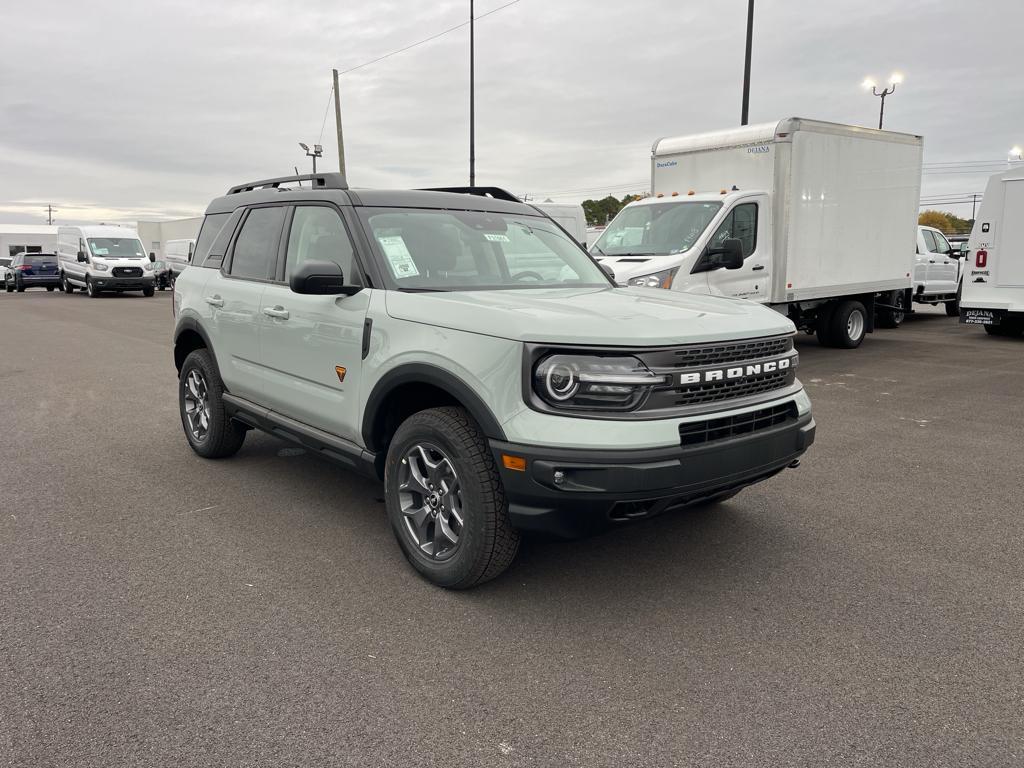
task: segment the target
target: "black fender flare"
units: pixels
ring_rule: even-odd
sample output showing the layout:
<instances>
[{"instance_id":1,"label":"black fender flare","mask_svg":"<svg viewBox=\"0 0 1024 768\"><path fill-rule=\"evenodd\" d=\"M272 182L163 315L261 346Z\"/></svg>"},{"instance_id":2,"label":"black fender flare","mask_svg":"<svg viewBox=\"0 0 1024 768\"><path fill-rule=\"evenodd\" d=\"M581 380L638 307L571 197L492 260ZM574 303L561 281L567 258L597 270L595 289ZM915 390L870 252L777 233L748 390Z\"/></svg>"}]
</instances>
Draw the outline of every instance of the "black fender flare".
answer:
<instances>
[{"instance_id":1,"label":"black fender flare","mask_svg":"<svg viewBox=\"0 0 1024 768\"><path fill-rule=\"evenodd\" d=\"M206 348L209 352L219 377L220 373L215 351L210 339L206 331L196 318L191 316L184 316L179 320L174 332L174 348L176 349L180 338L185 332L189 331L197 333L202 339ZM181 372L175 356L175 366L179 373Z\"/></svg>"},{"instance_id":2,"label":"black fender flare","mask_svg":"<svg viewBox=\"0 0 1024 768\"><path fill-rule=\"evenodd\" d=\"M487 438L505 441L506 437L499 423L481 397L468 385L457 376L448 371L433 365L422 363L409 363L398 366L387 373L375 384L366 402L361 428L364 445L375 451L378 447L374 445L373 434L379 410L389 394L399 387L411 383L422 383L431 385L448 392L462 404L477 423Z\"/></svg>"}]
</instances>

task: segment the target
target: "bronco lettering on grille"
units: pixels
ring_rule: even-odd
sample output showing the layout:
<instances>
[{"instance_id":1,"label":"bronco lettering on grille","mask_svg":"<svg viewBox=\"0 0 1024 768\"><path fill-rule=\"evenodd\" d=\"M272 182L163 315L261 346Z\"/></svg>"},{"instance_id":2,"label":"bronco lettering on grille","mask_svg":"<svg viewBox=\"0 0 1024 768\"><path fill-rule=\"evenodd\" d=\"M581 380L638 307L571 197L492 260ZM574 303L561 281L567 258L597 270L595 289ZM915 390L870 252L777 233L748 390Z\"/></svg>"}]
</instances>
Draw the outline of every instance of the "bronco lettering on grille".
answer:
<instances>
[{"instance_id":1,"label":"bronco lettering on grille","mask_svg":"<svg viewBox=\"0 0 1024 768\"><path fill-rule=\"evenodd\" d=\"M788 370L792 362L791 358L787 357L776 360L753 364L685 373L680 374L679 384L683 386L718 381L734 380L752 376Z\"/></svg>"}]
</instances>

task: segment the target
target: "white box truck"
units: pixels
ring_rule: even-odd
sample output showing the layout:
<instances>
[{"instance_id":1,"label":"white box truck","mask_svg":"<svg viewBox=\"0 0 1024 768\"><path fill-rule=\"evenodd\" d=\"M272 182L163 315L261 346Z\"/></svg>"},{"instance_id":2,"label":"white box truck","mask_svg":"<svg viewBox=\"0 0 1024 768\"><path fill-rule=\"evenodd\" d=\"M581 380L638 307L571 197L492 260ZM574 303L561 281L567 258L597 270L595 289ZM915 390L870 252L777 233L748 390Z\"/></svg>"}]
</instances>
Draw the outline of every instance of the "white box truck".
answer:
<instances>
[{"instance_id":1,"label":"white box truck","mask_svg":"<svg viewBox=\"0 0 1024 768\"><path fill-rule=\"evenodd\" d=\"M990 335L1017 336L1024 334L1024 165L1017 165L990 178L969 239L968 250L962 272L960 311L961 322L983 326Z\"/></svg>"},{"instance_id":2,"label":"white box truck","mask_svg":"<svg viewBox=\"0 0 1024 768\"><path fill-rule=\"evenodd\" d=\"M587 244L587 232L586 215L581 204L563 204L551 202L540 202L533 204L535 208L539 209L561 226L576 240L586 247Z\"/></svg>"},{"instance_id":3,"label":"white box truck","mask_svg":"<svg viewBox=\"0 0 1024 768\"><path fill-rule=\"evenodd\" d=\"M816 333L823 345L856 348L876 323L890 327L897 326L910 306L920 188L923 141L919 136L789 117L776 122L655 141L651 157L652 195L624 207L592 247L592 254L614 272L617 283L747 299L772 306L808 333Z\"/></svg>"}]
</instances>

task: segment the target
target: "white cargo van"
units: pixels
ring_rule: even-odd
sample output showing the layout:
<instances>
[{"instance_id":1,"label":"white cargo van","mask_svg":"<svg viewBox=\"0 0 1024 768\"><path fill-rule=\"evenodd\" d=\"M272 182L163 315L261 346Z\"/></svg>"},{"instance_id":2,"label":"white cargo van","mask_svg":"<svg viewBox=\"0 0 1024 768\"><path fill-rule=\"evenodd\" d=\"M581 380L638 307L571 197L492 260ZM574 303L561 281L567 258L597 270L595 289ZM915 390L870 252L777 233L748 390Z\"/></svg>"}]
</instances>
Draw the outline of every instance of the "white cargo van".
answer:
<instances>
[{"instance_id":1,"label":"white cargo van","mask_svg":"<svg viewBox=\"0 0 1024 768\"><path fill-rule=\"evenodd\" d=\"M1019 336L1024 332L1024 166L1017 166L990 178L974 224L963 269L960 309L961 322L982 325L990 335Z\"/></svg>"},{"instance_id":2,"label":"white cargo van","mask_svg":"<svg viewBox=\"0 0 1024 768\"><path fill-rule=\"evenodd\" d=\"M898 326L910 304L921 174L922 140L919 136L789 117L775 122L698 135L657 140L652 151L652 196L625 206L591 248L592 255L613 270L618 283L748 299L771 306L829 346L855 348L875 325Z\"/></svg>"},{"instance_id":3,"label":"white cargo van","mask_svg":"<svg viewBox=\"0 0 1024 768\"><path fill-rule=\"evenodd\" d=\"M165 259L172 274L172 279L175 279L191 262L195 246L196 240L192 238L187 239L175 239L166 241L165 246Z\"/></svg>"},{"instance_id":4,"label":"white cargo van","mask_svg":"<svg viewBox=\"0 0 1024 768\"><path fill-rule=\"evenodd\" d=\"M147 256L135 230L113 226L100 225L96 226L59 226L57 249L62 291L69 295L77 288L84 289L90 297L98 297L104 292L142 291L146 297L154 296L155 275L152 255Z\"/></svg>"},{"instance_id":5,"label":"white cargo van","mask_svg":"<svg viewBox=\"0 0 1024 768\"><path fill-rule=\"evenodd\" d=\"M556 222L576 240L585 246L587 245L587 228L585 212L581 204L563 204L547 202L533 204L534 206Z\"/></svg>"}]
</instances>

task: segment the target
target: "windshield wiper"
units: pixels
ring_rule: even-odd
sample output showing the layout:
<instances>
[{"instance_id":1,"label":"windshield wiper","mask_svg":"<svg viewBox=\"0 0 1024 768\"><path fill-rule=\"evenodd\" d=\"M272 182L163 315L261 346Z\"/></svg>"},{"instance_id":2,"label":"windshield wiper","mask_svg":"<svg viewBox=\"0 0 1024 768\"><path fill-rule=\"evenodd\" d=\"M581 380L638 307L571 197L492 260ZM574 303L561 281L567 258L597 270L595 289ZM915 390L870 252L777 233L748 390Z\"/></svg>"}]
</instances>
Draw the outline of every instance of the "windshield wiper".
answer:
<instances>
[{"instance_id":1,"label":"windshield wiper","mask_svg":"<svg viewBox=\"0 0 1024 768\"><path fill-rule=\"evenodd\" d=\"M607 255L596 243L591 247L597 250L602 256L607 257L608 257L608 253Z\"/></svg>"}]
</instances>

